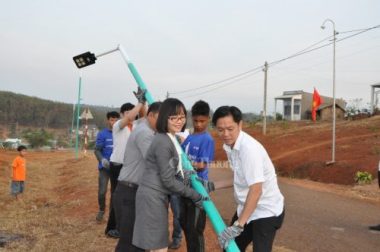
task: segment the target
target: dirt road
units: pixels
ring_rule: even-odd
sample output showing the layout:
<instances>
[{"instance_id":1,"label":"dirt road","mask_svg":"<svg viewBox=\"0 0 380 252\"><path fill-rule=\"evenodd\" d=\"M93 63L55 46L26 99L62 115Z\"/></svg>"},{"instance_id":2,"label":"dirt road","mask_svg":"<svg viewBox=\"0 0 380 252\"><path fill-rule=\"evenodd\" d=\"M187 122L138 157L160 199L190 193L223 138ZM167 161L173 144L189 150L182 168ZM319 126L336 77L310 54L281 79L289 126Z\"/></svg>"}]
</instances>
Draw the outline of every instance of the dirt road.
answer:
<instances>
[{"instance_id":1,"label":"dirt road","mask_svg":"<svg viewBox=\"0 0 380 252\"><path fill-rule=\"evenodd\" d=\"M328 192L322 192L298 186L291 183L282 182L281 188L286 198L286 205L287 209L284 227L278 238L277 243L295 251L379 251L380 247L380 232L370 232L367 226L380 223L380 204L376 204L362 200Z\"/></svg>"},{"instance_id":2,"label":"dirt road","mask_svg":"<svg viewBox=\"0 0 380 252\"><path fill-rule=\"evenodd\" d=\"M22 201L14 201L9 195L9 170L10 164L16 153L0 150L0 233L20 234L24 238L19 241L10 243L5 250L14 251L113 251L116 243L114 239L105 238L104 233L105 223L97 224L94 219L97 211L97 180L96 161L93 155L75 160L73 153L67 152L30 152L27 158L28 176L25 194ZM380 233L372 233L367 230L368 225L380 223L380 192L373 183L374 190L355 189L354 187L325 184L303 180L280 178L280 186L286 198L286 217L284 225L276 238L274 252L305 251L375 251L380 245ZM212 197L223 218L228 222L235 210L231 187L213 192ZM210 175L212 179L231 183L232 173L228 168L211 169ZM207 251L219 251L216 236L208 223L205 234ZM187 251L184 245L177 252Z\"/></svg>"},{"instance_id":3,"label":"dirt road","mask_svg":"<svg viewBox=\"0 0 380 252\"><path fill-rule=\"evenodd\" d=\"M379 251L380 247L380 232L373 232L368 230L368 226L380 223L380 190L375 192L379 195L372 194L367 198L363 198L363 193L356 193L358 189L352 189L348 186L343 186L324 184L308 181L280 178L280 187L286 199L286 215L284 225L276 237L275 246L275 251L369 251ZM232 216L235 210L232 188L215 191L212 197L223 217L227 220ZM214 170L211 176L218 180L222 179L227 180L232 177L232 173L227 170ZM371 186L376 190L376 185Z\"/></svg>"}]
</instances>

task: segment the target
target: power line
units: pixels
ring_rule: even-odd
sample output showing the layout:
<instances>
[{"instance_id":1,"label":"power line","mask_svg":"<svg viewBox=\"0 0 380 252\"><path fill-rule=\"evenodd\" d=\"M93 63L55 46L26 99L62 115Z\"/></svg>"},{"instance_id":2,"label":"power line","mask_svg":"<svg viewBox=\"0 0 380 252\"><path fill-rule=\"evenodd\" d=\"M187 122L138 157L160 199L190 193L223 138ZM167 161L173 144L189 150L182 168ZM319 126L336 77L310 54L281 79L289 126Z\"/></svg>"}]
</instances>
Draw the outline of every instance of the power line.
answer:
<instances>
[{"instance_id":1,"label":"power line","mask_svg":"<svg viewBox=\"0 0 380 252\"><path fill-rule=\"evenodd\" d=\"M215 87L206 91L199 93L194 94L182 97L179 98L183 99L188 98L196 96L205 94L206 93L212 92L212 91L226 87L232 84L247 78L262 71L261 66L260 69L256 70L255 72L251 72L251 73L246 75L246 76L241 77L238 79L231 80L230 82L224 83L224 84L217 87Z\"/></svg>"},{"instance_id":2,"label":"power line","mask_svg":"<svg viewBox=\"0 0 380 252\"><path fill-rule=\"evenodd\" d=\"M242 73L232 76L222 80L205 85L195 88L193 88L181 91L169 93L172 94L178 94L185 93L189 92L194 91L212 86L220 84L227 81L232 80L239 77L250 73L259 69L262 69L263 67L264 66L259 66L255 68L254 68ZM299 53L300 53L316 45L321 43L326 40L330 39L333 36L328 36L322 40L309 46L306 48L298 52ZM192 96L193 95L189 96L192 97Z\"/></svg>"},{"instance_id":3,"label":"power line","mask_svg":"<svg viewBox=\"0 0 380 252\"><path fill-rule=\"evenodd\" d=\"M363 31L369 28L362 28L364 29L359 29L351 30L347 31L339 32L339 34L342 34L354 32Z\"/></svg>"},{"instance_id":4,"label":"power line","mask_svg":"<svg viewBox=\"0 0 380 252\"><path fill-rule=\"evenodd\" d=\"M329 43L323 45L309 50L304 51L304 50L299 52L292 55L276 61L269 63L270 66L273 66L284 61L295 57L300 56L307 53L326 47L332 44L333 44L333 42L329 42ZM337 39L336 43L337 42L339 42L355 36L373 29L380 28L380 25L376 25L378 26L371 27L363 30L363 29L359 32L356 33L352 35L350 35L341 39Z\"/></svg>"},{"instance_id":5,"label":"power line","mask_svg":"<svg viewBox=\"0 0 380 252\"><path fill-rule=\"evenodd\" d=\"M242 73L232 76L222 80L205 85L198 87L185 90L176 92L172 92L169 94L178 94L185 93L201 89L216 85L220 84L229 80L231 80L237 78L241 76L247 75L250 73L259 69L261 69L261 66L254 68Z\"/></svg>"},{"instance_id":6,"label":"power line","mask_svg":"<svg viewBox=\"0 0 380 252\"><path fill-rule=\"evenodd\" d=\"M249 77L254 74L258 73L257 70L261 70L263 67L263 65L259 66L239 74L208 84L194 88L184 90L175 92L169 94L179 94L186 93L206 88L213 86L218 86L214 88L200 93L199 93L183 97L183 98L187 98L206 93L222 88L241 80ZM286 57L279 60L274 61L268 64L271 68L272 67L280 63L293 58L306 54L333 44L333 41L323 45L313 48L315 46L329 39L334 36L331 35L313 44L298 52ZM364 29L359 29L341 32L339 33L341 34L355 32L357 33L345 37L341 39L337 39L336 42L339 42L356 36L371 30L374 29L380 28L380 24L372 27ZM242 76L242 78L238 78ZM229 81L226 83L224 82Z\"/></svg>"}]
</instances>

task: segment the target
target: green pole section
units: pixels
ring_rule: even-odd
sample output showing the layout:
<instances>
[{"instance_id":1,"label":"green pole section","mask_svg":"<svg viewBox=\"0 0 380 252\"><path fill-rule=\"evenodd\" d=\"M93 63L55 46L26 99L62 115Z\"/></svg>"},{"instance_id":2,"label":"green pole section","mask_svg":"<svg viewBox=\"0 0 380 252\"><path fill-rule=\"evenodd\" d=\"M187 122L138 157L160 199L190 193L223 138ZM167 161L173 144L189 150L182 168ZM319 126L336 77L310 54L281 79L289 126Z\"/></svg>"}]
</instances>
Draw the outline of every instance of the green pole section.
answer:
<instances>
[{"instance_id":1,"label":"green pole section","mask_svg":"<svg viewBox=\"0 0 380 252\"><path fill-rule=\"evenodd\" d=\"M203 202L203 207L209 218L211 222L216 233L219 234L226 228L226 226L219 213L212 201ZM151 94L148 90L144 82L137 71L137 70L133 64L134 63L128 62L128 67L136 81L139 87L146 90L146 97L148 104L155 102ZM207 192L203 186L196 178L197 175L193 174L191 178L192 187L199 193L205 196L209 196ZM184 169L190 170L194 170L186 154L182 152L181 154L183 166ZM228 246L226 251L231 252L235 252L239 251L239 250L234 240L231 240Z\"/></svg>"},{"instance_id":2,"label":"green pole section","mask_svg":"<svg viewBox=\"0 0 380 252\"><path fill-rule=\"evenodd\" d=\"M77 102L77 111L76 120L77 118L76 125L76 136L75 149L76 159L80 158L79 157L79 122L80 112L81 88L81 75L79 78L78 99Z\"/></svg>"},{"instance_id":3,"label":"green pole section","mask_svg":"<svg viewBox=\"0 0 380 252\"><path fill-rule=\"evenodd\" d=\"M136 81L141 89L145 89L146 91L145 97L146 97L148 104L152 104L154 101L153 97L147 88L144 82L137 71L133 63L129 62L128 63L128 67Z\"/></svg>"}]
</instances>

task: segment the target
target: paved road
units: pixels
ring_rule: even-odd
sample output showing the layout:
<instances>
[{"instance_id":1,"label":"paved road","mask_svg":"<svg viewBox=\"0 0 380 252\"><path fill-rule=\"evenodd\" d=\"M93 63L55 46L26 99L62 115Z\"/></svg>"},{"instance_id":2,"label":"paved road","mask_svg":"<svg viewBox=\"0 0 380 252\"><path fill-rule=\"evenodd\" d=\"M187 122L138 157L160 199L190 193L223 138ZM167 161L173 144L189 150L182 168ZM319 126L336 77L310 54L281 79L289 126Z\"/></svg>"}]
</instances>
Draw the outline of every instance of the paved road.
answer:
<instances>
[{"instance_id":1,"label":"paved road","mask_svg":"<svg viewBox=\"0 0 380 252\"><path fill-rule=\"evenodd\" d=\"M280 187L285 197L286 203L286 214L284 224L276 238L275 245L278 247L285 248L291 251L363 251L367 252L376 251L380 251L380 232L369 231L367 226L375 224L380 224L380 205L357 199L350 198L331 193L315 191L285 182L280 182ZM232 216L235 210L232 188L218 190L212 194L213 200L224 219L229 220ZM231 178L233 174L225 169L216 169L210 173L210 177L216 181Z\"/></svg>"}]
</instances>

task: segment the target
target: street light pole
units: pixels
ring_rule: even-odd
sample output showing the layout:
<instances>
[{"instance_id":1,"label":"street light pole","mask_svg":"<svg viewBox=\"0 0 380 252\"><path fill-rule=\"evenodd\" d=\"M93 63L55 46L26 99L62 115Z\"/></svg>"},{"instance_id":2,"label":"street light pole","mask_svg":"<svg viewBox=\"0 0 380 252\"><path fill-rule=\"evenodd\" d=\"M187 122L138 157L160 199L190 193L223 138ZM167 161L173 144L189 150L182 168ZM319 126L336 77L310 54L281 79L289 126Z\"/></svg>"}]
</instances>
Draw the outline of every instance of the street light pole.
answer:
<instances>
[{"instance_id":1,"label":"street light pole","mask_svg":"<svg viewBox=\"0 0 380 252\"><path fill-rule=\"evenodd\" d=\"M266 115L267 105L266 107L267 99L267 78L268 64L269 63L265 62L263 72L264 70L264 96L263 113L263 135L266 135Z\"/></svg>"},{"instance_id":2,"label":"street light pole","mask_svg":"<svg viewBox=\"0 0 380 252\"><path fill-rule=\"evenodd\" d=\"M331 164L335 163L335 140L336 136L335 132L336 128L336 98L335 93L336 89L335 80L335 71L336 73L335 66L335 62L336 62L335 58L336 52L335 53L336 47L336 37L337 33L335 27L335 23L334 21L330 19L326 19L323 23L321 27L323 29L325 29L325 25L327 21L328 22L332 23L333 27L333 119L332 138L332 160L326 164Z\"/></svg>"}]
</instances>

